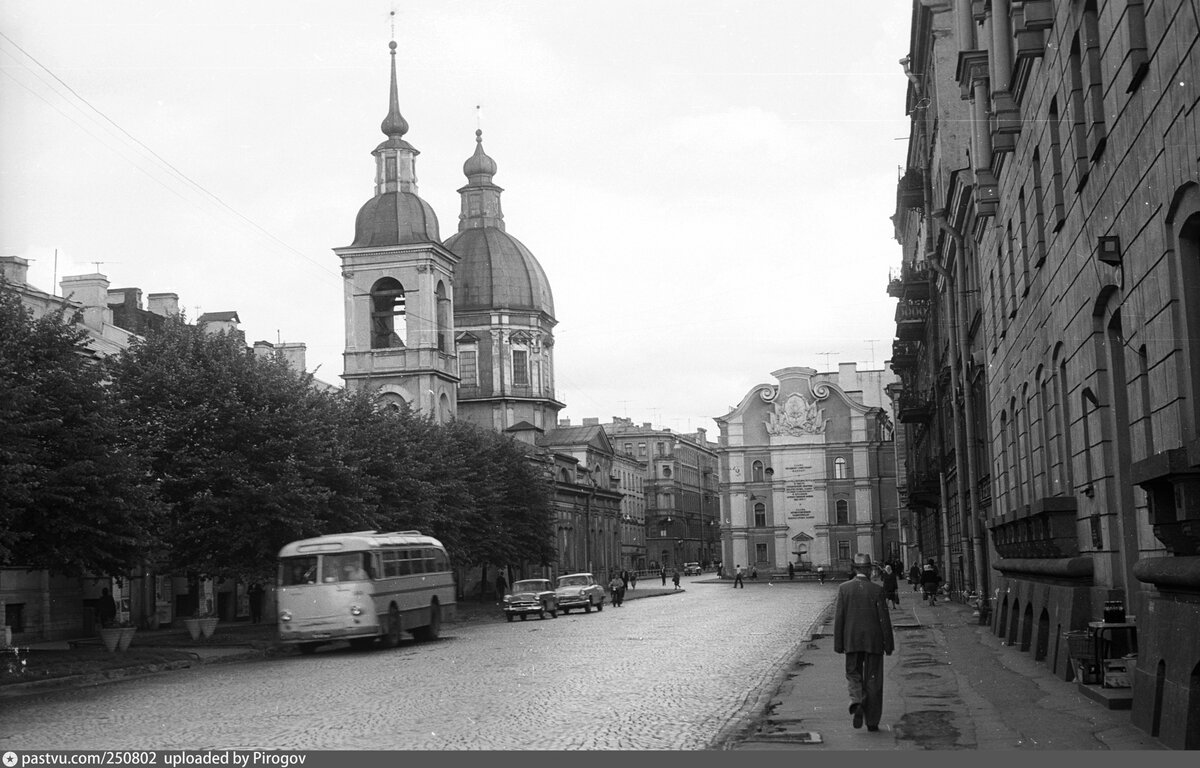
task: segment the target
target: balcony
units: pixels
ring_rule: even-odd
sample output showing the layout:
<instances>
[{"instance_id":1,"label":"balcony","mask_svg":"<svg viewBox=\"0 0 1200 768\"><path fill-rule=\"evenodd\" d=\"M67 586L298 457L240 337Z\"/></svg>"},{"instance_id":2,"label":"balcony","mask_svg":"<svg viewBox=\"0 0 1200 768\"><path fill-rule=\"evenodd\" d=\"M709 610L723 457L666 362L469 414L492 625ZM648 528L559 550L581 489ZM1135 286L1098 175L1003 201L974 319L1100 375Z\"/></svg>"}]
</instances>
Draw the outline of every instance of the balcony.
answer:
<instances>
[{"instance_id":1,"label":"balcony","mask_svg":"<svg viewBox=\"0 0 1200 768\"><path fill-rule=\"evenodd\" d=\"M923 337L930 312L930 302L926 299L903 299L898 303L895 315L897 326L897 337L903 341L917 341Z\"/></svg>"},{"instance_id":2,"label":"balcony","mask_svg":"<svg viewBox=\"0 0 1200 768\"><path fill-rule=\"evenodd\" d=\"M926 393L905 393L900 398L898 405L898 418L901 423L927 423L932 420L935 410L935 406L931 398Z\"/></svg>"},{"instance_id":3,"label":"balcony","mask_svg":"<svg viewBox=\"0 0 1200 768\"><path fill-rule=\"evenodd\" d=\"M940 506L940 484L938 476L934 473L926 471L910 472L907 477L909 502L911 506L935 507Z\"/></svg>"},{"instance_id":4,"label":"balcony","mask_svg":"<svg viewBox=\"0 0 1200 768\"><path fill-rule=\"evenodd\" d=\"M931 271L926 261L907 262L902 265L899 275L892 273L888 286L888 294L899 299L927 299L930 294L930 283Z\"/></svg>"},{"instance_id":5,"label":"balcony","mask_svg":"<svg viewBox=\"0 0 1200 768\"><path fill-rule=\"evenodd\" d=\"M897 210L912 209L922 209L924 205L924 174L920 169L909 168L898 182L897 191Z\"/></svg>"},{"instance_id":6,"label":"balcony","mask_svg":"<svg viewBox=\"0 0 1200 768\"><path fill-rule=\"evenodd\" d=\"M920 342L893 340L891 364L893 371L915 368L918 363L921 346Z\"/></svg>"}]
</instances>

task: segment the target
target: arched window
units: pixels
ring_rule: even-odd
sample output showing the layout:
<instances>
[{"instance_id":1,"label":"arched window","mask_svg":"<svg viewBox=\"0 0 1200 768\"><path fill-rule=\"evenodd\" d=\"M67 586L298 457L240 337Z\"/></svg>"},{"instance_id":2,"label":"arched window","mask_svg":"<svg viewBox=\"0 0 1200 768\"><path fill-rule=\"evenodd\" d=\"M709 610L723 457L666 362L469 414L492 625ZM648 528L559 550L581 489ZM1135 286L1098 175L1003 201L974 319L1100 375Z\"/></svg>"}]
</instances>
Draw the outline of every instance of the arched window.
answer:
<instances>
[{"instance_id":1,"label":"arched window","mask_svg":"<svg viewBox=\"0 0 1200 768\"><path fill-rule=\"evenodd\" d=\"M752 481L757 482L762 482L764 479L764 465L762 461L755 460L752 465Z\"/></svg>"},{"instance_id":2,"label":"arched window","mask_svg":"<svg viewBox=\"0 0 1200 768\"><path fill-rule=\"evenodd\" d=\"M436 288L437 316L437 342L439 351L446 352L451 349L450 330L451 304L443 281L439 281Z\"/></svg>"},{"instance_id":3,"label":"arched window","mask_svg":"<svg viewBox=\"0 0 1200 768\"><path fill-rule=\"evenodd\" d=\"M837 457L834 461L834 475L835 479L846 479L846 466L847 464L845 458L841 457Z\"/></svg>"},{"instance_id":4,"label":"arched window","mask_svg":"<svg viewBox=\"0 0 1200 768\"><path fill-rule=\"evenodd\" d=\"M755 527L766 527L766 522L765 505L760 502L754 505L754 523Z\"/></svg>"},{"instance_id":5,"label":"arched window","mask_svg":"<svg viewBox=\"0 0 1200 768\"><path fill-rule=\"evenodd\" d=\"M835 502L836 520L836 524L841 525L849 525L848 502L844 499L840 499Z\"/></svg>"},{"instance_id":6,"label":"arched window","mask_svg":"<svg viewBox=\"0 0 1200 768\"><path fill-rule=\"evenodd\" d=\"M401 284L392 277L379 279L371 289L371 349L379 349L405 346L406 326L405 292Z\"/></svg>"}]
</instances>

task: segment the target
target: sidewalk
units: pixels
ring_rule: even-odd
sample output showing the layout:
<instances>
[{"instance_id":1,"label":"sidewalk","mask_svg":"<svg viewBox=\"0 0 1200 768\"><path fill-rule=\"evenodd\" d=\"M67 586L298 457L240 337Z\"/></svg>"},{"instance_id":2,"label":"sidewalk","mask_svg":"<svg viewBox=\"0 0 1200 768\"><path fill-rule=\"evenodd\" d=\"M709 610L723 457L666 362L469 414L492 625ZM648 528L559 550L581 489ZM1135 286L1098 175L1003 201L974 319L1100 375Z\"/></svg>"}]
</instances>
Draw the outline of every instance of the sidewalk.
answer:
<instances>
[{"instance_id":1,"label":"sidewalk","mask_svg":"<svg viewBox=\"0 0 1200 768\"><path fill-rule=\"evenodd\" d=\"M764 702L762 718L741 733L721 735L723 749L749 751L871 750L1161 750L1161 743L1132 726L1128 710L1112 710L1080 692L1077 683L1061 681L1029 653L1008 647L985 626L980 626L970 606L943 601L931 607L910 593L901 592L901 608L891 612L897 650L885 659L884 710L878 733L852 727L842 655L834 653L832 631L833 603L812 630L812 637L788 669L778 689Z\"/></svg>"}]
</instances>

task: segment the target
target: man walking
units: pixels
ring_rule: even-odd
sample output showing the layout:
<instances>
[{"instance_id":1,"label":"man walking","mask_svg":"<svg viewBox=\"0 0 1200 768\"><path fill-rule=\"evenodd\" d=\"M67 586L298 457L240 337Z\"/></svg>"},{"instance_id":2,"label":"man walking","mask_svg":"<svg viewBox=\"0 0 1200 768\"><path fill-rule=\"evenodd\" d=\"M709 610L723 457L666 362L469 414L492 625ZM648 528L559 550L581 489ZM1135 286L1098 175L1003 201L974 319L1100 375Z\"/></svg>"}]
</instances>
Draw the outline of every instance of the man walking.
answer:
<instances>
[{"instance_id":1,"label":"man walking","mask_svg":"<svg viewBox=\"0 0 1200 768\"><path fill-rule=\"evenodd\" d=\"M740 587L744 589L743 574L743 569L740 564L736 566L734 584L734 588Z\"/></svg>"},{"instance_id":2,"label":"man walking","mask_svg":"<svg viewBox=\"0 0 1200 768\"><path fill-rule=\"evenodd\" d=\"M861 728L865 721L868 731L877 731L882 711L883 677L883 655L891 655L894 649L894 638L883 587L870 581L871 559L867 553L855 554L853 563L854 577L839 586L834 619L834 651L845 656L845 668L851 702L849 710L853 717L853 728Z\"/></svg>"}]
</instances>

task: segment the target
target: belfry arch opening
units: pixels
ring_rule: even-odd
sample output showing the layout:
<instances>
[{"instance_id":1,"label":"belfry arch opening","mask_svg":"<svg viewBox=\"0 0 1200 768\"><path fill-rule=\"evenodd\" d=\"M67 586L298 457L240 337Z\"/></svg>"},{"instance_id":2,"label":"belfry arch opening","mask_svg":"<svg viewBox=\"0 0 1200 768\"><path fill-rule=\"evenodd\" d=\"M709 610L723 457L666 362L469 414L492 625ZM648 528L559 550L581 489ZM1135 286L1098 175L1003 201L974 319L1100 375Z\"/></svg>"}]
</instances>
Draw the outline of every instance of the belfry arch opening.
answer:
<instances>
[{"instance_id":1,"label":"belfry arch opening","mask_svg":"<svg viewBox=\"0 0 1200 768\"><path fill-rule=\"evenodd\" d=\"M405 346L407 327L404 287L394 278L387 277L376 281L371 290L371 349L379 349L401 347Z\"/></svg>"}]
</instances>

